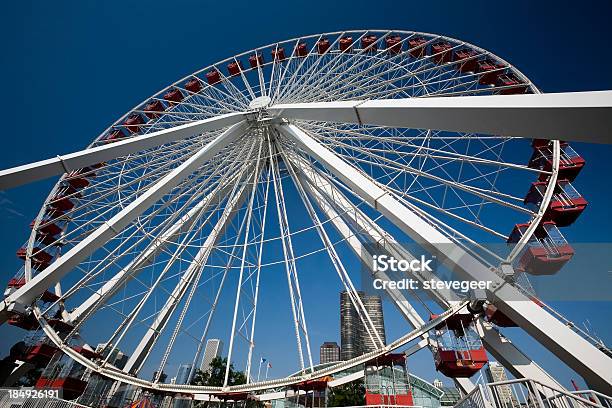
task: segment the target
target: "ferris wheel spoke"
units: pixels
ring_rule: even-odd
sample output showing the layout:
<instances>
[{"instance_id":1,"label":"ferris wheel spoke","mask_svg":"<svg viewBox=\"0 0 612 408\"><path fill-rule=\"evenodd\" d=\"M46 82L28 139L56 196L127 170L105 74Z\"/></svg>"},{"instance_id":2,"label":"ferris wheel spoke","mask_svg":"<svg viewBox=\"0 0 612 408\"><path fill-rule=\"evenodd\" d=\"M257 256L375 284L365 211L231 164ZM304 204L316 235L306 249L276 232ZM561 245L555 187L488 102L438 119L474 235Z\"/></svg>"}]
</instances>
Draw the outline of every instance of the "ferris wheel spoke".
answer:
<instances>
[{"instance_id":1,"label":"ferris wheel spoke","mask_svg":"<svg viewBox=\"0 0 612 408\"><path fill-rule=\"evenodd\" d=\"M337 252L333 244L323 226L310 200L306 194L304 187L295 172L292 164L288 168L293 181L296 186L301 199L324 245L330 259L334 267L358 314L371 341L377 348L385 346L385 341L382 339L361 299L357 293L356 289ZM286 154L282 153L284 160L289 162Z\"/></svg>"},{"instance_id":2,"label":"ferris wheel spoke","mask_svg":"<svg viewBox=\"0 0 612 408\"><path fill-rule=\"evenodd\" d=\"M309 338L302 301L301 294L295 261L287 215L286 211L284 197L277 156L278 152L273 150L273 146L269 142L269 150L270 164L272 168L272 180L274 187L278 220L281 233L281 242L283 249L284 261L289 291L291 309L292 313L300 366L302 371L306 369L303 355L302 334L304 335L309 366L312 371L313 365Z\"/></svg>"}]
</instances>

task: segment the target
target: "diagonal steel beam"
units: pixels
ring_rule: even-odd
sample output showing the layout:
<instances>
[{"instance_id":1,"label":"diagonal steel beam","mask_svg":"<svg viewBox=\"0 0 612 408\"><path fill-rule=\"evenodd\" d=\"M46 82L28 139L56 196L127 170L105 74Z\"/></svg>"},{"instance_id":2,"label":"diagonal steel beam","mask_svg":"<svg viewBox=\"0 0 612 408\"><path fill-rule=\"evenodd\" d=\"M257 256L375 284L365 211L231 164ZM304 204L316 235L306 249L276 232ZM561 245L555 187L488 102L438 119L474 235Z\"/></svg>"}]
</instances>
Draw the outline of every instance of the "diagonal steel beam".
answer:
<instances>
[{"instance_id":1,"label":"diagonal steel beam","mask_svg":"<svg viewBox=\"0 0 612 408\"><path fill-rule=\"evenodd\" d=\"M382 214L416 242L464 279L471 280L492 282L486 293L488 298L506 315L533 337L583 377L592 388L606 394L612 394L612 374L609 369L612 365L612 359L535 303L517 289L477 260L439 231L397 200L394 196L381 188L368 176L356 169L294 124L277 126L281 133L330 171L344 183L360 198Z\"/></svg>"},{"instance_id":2,"label":"diagonal steel beam","mask_svg":"<svg viewBox=\"0 0 612 408\"><path fill-rule=\"evenodd\" d=\"M309 120L376 125L407 128L430 129L461 132L495 134L521 137L550 139L611 144L612 139L609 135L609 130L612 126L612 90L611 91L510 95L440 97L353 101L282 104L271 106L268 110L272 115L288 119Z\"/></svg>"},{"instance_id":3,"label":"diagonal steel beam","mask_svg":"<svg viewBox=\"0 0 612 408\"><path fill-rule=\"evenodd\" d=\"M242 136L248 130L248 125L245 121L232 126L175 169L158 181L139 197L99 227L67 252L57 259L51 265L5 299L0 304L0 323L6 321L10 309L18 305L26 305L31 303L41 294L56 283L65 275L95 251L119 233L135 219L196 170L204 163L212 158L224 148Z\"/></svg>"},{"instance_id":4,"label":"diagonal steel beam","mask_svg":"<svg viewBox=\"0 0 612 408\"><path fill-rule=\"evenodd\" d=\"M200 133L224 128L240 122L244 119L244 113L230 113L182 125L113 143L95 147L64 155L0 171L0 190L4 190L71 171L83 168L131 154L167 143L193 136Z\"/></svg>"}]
</instances>

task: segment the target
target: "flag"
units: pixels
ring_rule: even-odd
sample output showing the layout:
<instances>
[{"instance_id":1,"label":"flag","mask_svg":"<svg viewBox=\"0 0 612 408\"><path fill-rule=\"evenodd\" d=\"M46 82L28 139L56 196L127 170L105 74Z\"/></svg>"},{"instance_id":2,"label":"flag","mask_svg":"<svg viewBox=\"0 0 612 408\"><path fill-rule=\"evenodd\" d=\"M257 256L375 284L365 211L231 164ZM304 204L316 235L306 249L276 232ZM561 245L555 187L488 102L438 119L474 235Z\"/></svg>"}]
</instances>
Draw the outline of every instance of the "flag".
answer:
<instances>
[{"instance_id":1,"label":"flag","mask_svg":"<svg viewBox=\"0 0 612 408\"><path fill-rule=\"evenodd\" d=\"M267 360L265 358L261 357L260 362L260 364L266 362Z\"/></svg>"},{"instance_id":2,"label":"flag","mask_svg":"<svg viewBox=\"0 0 612 408\"><path fill-rule=\"evenodd\" d=\"M272 367L271 363L268 363L267 367L269 368L273 368Z\"/></svg>"}]
</instances>

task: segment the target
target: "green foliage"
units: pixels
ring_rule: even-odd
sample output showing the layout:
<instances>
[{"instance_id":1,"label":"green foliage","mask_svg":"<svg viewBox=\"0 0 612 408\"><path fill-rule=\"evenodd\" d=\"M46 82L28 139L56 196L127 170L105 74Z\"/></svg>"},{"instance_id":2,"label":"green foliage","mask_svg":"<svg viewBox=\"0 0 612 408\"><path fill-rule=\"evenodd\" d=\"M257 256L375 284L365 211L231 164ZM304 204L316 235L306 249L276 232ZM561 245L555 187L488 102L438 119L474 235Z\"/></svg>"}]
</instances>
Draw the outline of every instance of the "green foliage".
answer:
<instances>
[{"instance_id":1,"label":"green foliage","mask_svg":"<svg viewBox=\"0 0 612 408\"><path fill-rule=\"evenodd\" d=\"M363 380L357 380L337 387L331 388L329 393L327 406L330 407L355 406L360 406L365 405L365 388Z\"/></svg>"},{"instance_id":2,"label":"green foliage","mask_svg":"<svg viewBox=\"0 0 612 408\"><path fill-rule=\"evenodd\" d=\"M204 372L200 370L197 370L191 383L192 385L209 386L223 386L227 364L227 359L225 358L215 357L210 364L210 369ZM230 363L228 382L228 385L237 385L246 383L246 377L244 373L234 369L233 364Z\"/></svg>"}]
</instances>

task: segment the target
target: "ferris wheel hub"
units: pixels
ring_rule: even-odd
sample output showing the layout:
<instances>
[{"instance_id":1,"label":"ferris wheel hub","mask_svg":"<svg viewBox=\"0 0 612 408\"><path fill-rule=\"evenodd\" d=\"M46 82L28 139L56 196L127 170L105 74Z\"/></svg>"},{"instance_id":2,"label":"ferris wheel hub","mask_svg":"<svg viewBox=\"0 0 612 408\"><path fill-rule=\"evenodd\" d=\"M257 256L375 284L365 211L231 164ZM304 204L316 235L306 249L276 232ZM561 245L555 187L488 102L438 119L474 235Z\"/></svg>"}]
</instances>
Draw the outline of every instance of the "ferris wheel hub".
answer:
<instances>
[{"instance_id":1,"label":"ferris wheel hub","mask_svg":"<svg viewBox=\"0 0 612 408\"><path fill-rule=\"evenodd\" d=\"M261 96L252 100L249 104L249 109L252 110L260 110L264 109L268 107L272 99L268 96Z\"/></svg>"}]
</instances>

